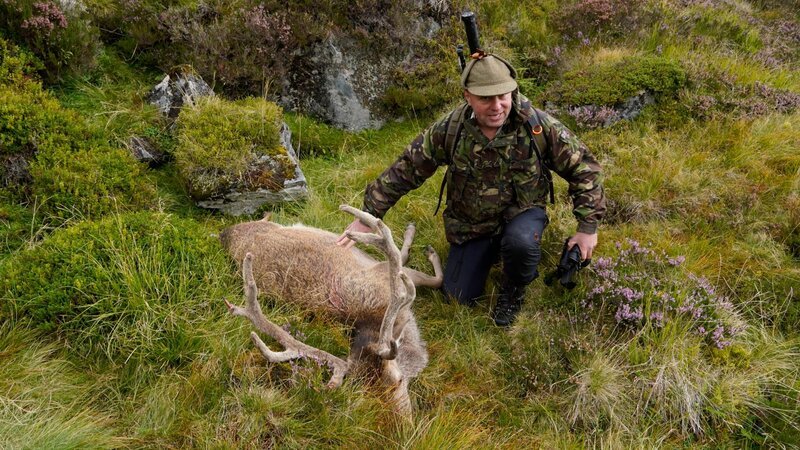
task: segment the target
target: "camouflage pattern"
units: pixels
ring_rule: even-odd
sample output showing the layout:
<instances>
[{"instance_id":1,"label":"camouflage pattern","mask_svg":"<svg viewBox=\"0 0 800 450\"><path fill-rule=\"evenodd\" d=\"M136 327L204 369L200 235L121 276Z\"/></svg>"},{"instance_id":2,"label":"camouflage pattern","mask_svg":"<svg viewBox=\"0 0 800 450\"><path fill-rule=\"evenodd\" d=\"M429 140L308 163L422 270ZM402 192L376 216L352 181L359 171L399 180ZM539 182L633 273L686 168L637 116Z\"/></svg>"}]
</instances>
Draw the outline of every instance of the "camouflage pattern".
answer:
<instances>
[{"instance_id":1,"label":"camouflage pattern","mask_svg":"<svg viewBox=\"0 0 800 450\"><path fill-rule=\"evenodd\" d=\"M446 209L443 214L447 239L452 243L462 243L473 238L499 233L503 224L521 212L536 206L545 208L550 186L546 172L550 168L569 182L569 194L573 200L573 213L578 221L578 232L595 233L605 210L602 169L587 147L566 127L555 118L541 111L537 111L547 146L542 155L545 165L531 148L531 138L525 124L525 118L534 113L528 100L515 93L515 100L509 118L491 142L480 131L469 110L457 146L452 155L445 145L449 114L445 115L413 140L396 162L367 187L364 200L364 210L380 218L406 193L418 187L442 165L448 165Z\"/></svg>"}]
</instances>

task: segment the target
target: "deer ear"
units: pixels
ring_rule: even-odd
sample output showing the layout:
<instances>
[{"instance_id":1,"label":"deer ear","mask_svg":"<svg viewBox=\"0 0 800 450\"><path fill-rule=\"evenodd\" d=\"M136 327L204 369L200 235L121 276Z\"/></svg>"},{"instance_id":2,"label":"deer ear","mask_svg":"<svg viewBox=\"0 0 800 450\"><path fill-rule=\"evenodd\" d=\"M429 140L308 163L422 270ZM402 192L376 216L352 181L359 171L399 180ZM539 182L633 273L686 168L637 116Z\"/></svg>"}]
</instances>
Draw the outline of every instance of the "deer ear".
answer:
<instances>
[{"instance_id":1,"label":"deer ear","mask_svg":"<svg viewBox=\"0 0 800 450\"><path fill-rule=\"evenodd\" d=\"M270 222L271 220L272 213L271 211L267 211L266 213L265 211L264 217L260 220L266 222Z\"/></svg>"}]
</instances>

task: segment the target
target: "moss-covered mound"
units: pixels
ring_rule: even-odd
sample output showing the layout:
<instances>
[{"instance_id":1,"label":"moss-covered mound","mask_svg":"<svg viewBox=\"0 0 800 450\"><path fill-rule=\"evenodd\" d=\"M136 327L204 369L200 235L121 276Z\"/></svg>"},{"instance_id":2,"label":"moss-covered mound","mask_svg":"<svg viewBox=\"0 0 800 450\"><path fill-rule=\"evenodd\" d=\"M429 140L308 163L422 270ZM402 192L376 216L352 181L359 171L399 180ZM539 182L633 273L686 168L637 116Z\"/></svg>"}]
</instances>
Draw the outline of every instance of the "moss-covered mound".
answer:
<instances>
[{"instance_id":1,"label":"moss-covered mound","mask_svg":"<svg viewBox=\"0 0 800 450\"><path fill-rule=\"evenodd\" d=\"M615 106L643 91L656 95L676 95L678 90L686 84L687 78L685 71L676 61L657 56L630 56L617 60L613 60L570 71L563 76L562 80L551 85L545 99L561 105L600 105Z\"/></svg>"},{"instance_id":2,"label":"moss-covered mound","mask_svg":"<svg viewBox=\"0 0 800 450\"><path fill-rule=\"evenodd\" d=\"M174 155L179 168L188 185L190 193L195 200L203 200L233 189L248 191L263 188L273 191L278 191L283 188L284 180L294 177L296 165L280 142L280 129L282 122L282 110L275 104L264 99L250 98L237 101L228 101L213 96L200 100L194 107L184 108L178 120L179 128L179 142Z\"/></svg>"},{"instance_id":3,"label":"moss-covered mound","mask_svg":"<svg viewBox=\"0 0 800 450\"><path fill-rule=\"evenodd\" d=\"M164 214L143 212L108 217L99 221L89 221L55 232L38 246L18 253L0 263L0 321L30 321L32 327L64 340L81 355L105 355L112 360L144 360L159 364L179 364L192 356L203 344L194 324L213 316L212 311L223 312L225 308L212 308L225 293L218 291L233 272L215 237L198 223Z\"/></svg>"}]
</instances>

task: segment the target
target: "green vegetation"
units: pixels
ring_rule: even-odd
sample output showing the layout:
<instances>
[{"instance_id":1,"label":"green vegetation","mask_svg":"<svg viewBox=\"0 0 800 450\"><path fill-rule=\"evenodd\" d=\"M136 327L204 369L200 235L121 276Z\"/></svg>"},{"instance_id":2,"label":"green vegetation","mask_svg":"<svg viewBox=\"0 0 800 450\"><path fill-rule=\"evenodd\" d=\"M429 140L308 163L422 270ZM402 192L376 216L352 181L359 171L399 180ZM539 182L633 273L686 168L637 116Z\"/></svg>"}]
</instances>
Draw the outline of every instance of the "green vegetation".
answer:
<instances>
[{"instance_id":1,"label":"green vegetation","mask_svg":"<svg viewBox=\"0 0 800 450\"><path fill-rule=\"evenodd\" d=\"M203 335L197 332L192 323L211 319L215 314L208 303L227 294L230 268L229 262L208 230L195 222L176 218L162 213L141 212L114 216L98 221L86 221L55 232L39 245L16 253L2 263L0 285L8 297L0 310L0 317L9 324L19 320L29 320L39 332L56 334L86 359L102 355L113 361L162 366L180 365L193 358L203 347Z\"/></svg>"},{"instance_id":2,"label":"green vegetation","mask_svg":"<svg viewBox=\"0 0 800 450\"><path fill-rule=\"evenodd\" d=\"M88 1L85 6L103 32L103 46L89 60L83 50L98 41L37 41L21 27L28 16L4 13L21 1L0 3L4 24L0 41L0 227L0 448L20 448L790 448L800 446L800 139L800 26L794 2L577 0L534 2L481 1L476 8L484 42L519 65L525 94L567 106L610 107L645 89L656 99L640 116L606 128L576 120L578 134L604 165L609 209L592 266L578 274L579 286L570 292L534 281L518 322L509 330L497 329L489 317L493 288L474 310L451 304L437 291L420 289L414 308L431 356L429 366L411 384L414 420L398 420L366 379L355 375L334 391L324 388L329 373L311 360L268 365L249 340L250 325L229 316L223 301L242 297L241 277L214 237L231 221L194 207L182 179L201 163L235 179L253 154L273 152L279 121L289 123L311 193L305 202L270 206L274 222L301 223L337 232L350 221L337 205L360 205L363 191L450 100L458 100L452 43L462 41L458 19L438 8L444 31L430 42L413 44L416 63L400 69L384 100L389 109L415 112L380 129L350 134L299 113L286 113L261 98L227 99L222 94L185 110L173 126L142 98L175 63L192 63L208 81L215 72L218 93L262 93L267 70L289 70L292 46L312 44L329 32L344 32L373 51L393 51L397 24L409 25L394 2L313 2L229 3ZM423 245L448 254L440 216L434 216L441 172L401 200L384 219L394 231L413 221L418 231L409 266L427 271ZM344 357L348 349L349 327L265 295L264 313L312 345ZM542 274L555 267L563 239L575 229L565 183L556 178L556 204L549 206ZM145 168L121 149L133 135L148 137L176 159L158 168ZM254 54L276 56L260 66ZM30 1L24 14L44 12Z\"/></svg>"}]
</instances>

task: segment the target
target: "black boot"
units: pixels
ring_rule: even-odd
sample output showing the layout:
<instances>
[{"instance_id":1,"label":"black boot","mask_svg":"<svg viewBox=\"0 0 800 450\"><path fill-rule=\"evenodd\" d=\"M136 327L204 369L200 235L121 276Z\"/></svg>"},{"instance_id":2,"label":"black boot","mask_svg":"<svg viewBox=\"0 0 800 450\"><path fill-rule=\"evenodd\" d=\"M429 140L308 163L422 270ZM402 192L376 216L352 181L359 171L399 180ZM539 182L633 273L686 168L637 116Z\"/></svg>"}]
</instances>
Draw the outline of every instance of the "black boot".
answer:
<instances>
[{"instance_id":1,"label":"black boot","mask_svg":"<svg viewBox=\"0 0 800 450\"><path fill-rule=\"evenodd\" d=\"M526 286L516 286L506 281L502 287L493 311L492 316L497 326L506 327L511 325L514 321L521 308L524 298Z\"/></svg>"}]
</instances>

